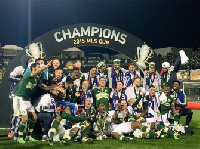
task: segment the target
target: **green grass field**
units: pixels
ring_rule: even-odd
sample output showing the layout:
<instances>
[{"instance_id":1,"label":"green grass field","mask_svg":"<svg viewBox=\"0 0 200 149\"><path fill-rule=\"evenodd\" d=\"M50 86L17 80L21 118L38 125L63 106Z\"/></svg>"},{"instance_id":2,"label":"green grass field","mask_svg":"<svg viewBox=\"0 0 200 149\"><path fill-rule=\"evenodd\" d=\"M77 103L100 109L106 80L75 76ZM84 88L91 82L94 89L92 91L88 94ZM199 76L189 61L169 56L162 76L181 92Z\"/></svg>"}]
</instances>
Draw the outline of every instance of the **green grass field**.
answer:
<instances>
[{"instance_id":1,"label":"green grass field","mask_svg":"<svg viewBox=\"0 0 200 149\"><path fill-rule=\"evenodd\" d=\"M23 145L16 143L18 142L14 142L7 138L7 134L8 130L0 130L0 149L2 148L6 148L11 149L15 148L40 149L54 149L58 148L77 149L77 148L86 149L90 148L95 149L131 149L135 148L140 149L188 149L200 149L200 111L195 110L193 115L193 119L190 125L191 129L192 127L195 133L194 136L181 136L179 140L176 140L172 138L164 138L155 140L141 139L134 139L133 141L125 142L120 141L113 139L109 139L102 141L95 141L91 144L79 143L71 143L65 146L60 145L55 143L54 146L50 146L45 142L40 141L36 142L25 142L27 143ZM182 117L180 122L184 123L186 117Z\"/></svg>"}]
</instances>

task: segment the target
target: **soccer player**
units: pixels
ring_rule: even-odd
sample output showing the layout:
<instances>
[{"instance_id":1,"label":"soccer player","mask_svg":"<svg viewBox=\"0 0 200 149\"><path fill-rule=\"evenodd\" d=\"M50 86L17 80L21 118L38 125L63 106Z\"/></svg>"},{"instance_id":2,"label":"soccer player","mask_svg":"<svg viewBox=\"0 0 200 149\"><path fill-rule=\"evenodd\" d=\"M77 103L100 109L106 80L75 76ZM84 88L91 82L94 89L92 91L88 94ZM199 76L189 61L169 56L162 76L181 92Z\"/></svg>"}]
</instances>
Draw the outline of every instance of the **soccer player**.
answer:
<instances>
[{"instance_id":1,"label":"soccer player","mask_svg":"<svg viewBox=\"0 0 200 149\"><path fill-rule=\"evenodd\" d=\"M97 78L97 71L96 67L92 67L89 72L88 72L86 77L85 78L88 82L88 88L91 89L96 88L98 86L98 82L99 80Z\"/></svg>"},{"instance_id":2,"label":"soccer player","mask_svg":"<svg viewBox=\"0 0 200 149\"><path fill-rule=\"evenodd\" d=\"M175 63L174 67L170 67L170 64L167 62L162 63L162 69L160 73L161 79L161 89L163 89L164 88L166 84L170 86L171 89L173 86L173 81L176 80L177 80L177 76L176 74L180 68L181 63L182 64L184 64L188 63L189 58L188 58L183 50L181 50L179 52L180 54L180 58L177 59Z\"/></svg>"},{"instance_id":3,"label":"soccer player","mask_svg":"<svg viewBox=\"0 0 200 149\"><path fill-rule=\"evenodd\" d=\"M97 67L97 78L99 82L100 77L104 77L106 80L106 86L107 88L109 84L108 75L108 71L106 67L106 64L105 63L101 61L101 62L98 63L96 67Z\"/></svg>"},{"instance_id":4,"label":"soccer player","mask_svg":"<svg viewBox=\"0 0 200 149\"><path fill-rule=\"evenodd\" d=\"M105 105L106 109L107 112L109 109L109 101L110 101L109 99L111 91L111 90L112 89L108 88L105 87L106 81L104 77L101 77L99 80L99 87L97 88L92 89L92 92L91 90L93 98L94 106L96 106L100 103L103 103Z\"/></svg>"},{"instance_id":5,"label":"soccer player","mask_svg":"<svg viewBox=\"0 0 200 149\"><path fill-rule=\"evenodd\" d=\"M122 102L118 103L117 108L115 112L112 117L112 123L113 121L111 136L112 134L112 137L122 141L127 140L132 140L133 138L123 136L126 134L128 134L132 132L136 129L141 129L142 127L142 123L135 121L135 119L127 110L127 102L125 100L121 100L121 101Z\"/></svg>"},{"instance_id":6,"label":"soccer player","mask_svg":"<svg viewBox=\"0 0 200 149\"><path fill-rule=\"evenodd\" d=\"M37 120L37 116L35 112L34 108L31 103L31 94L36 86L38 85L42 88L47 89L45 90L52 89L52 87L47 87L46 85L39 83L39 81L37 77L38 74L46 69L50 66L51 66L51 60L48 64L41 68L39 63L33 63L31 66L31 72L24 76L20 83L19 87L15 94L14 101L15 99L18 103L21 116L21 121L19 126L19 130L18 134L19 138L18 142L24 144L25 142L24 138L23 137L24 133L23 133L28 121L29 115L31 119L30 123L29 121L28 130L28 137L27 135L28 140L33 141L35 141L35 139L31 137L32 132L34 127L35 121Z\"/></svg>"},{"instance_id":7,"label":"soccer player","mask_svg":"<svg viewBox=\"0 0 200 149\"><path fill-rule=\"evenodd\" d=\"M109 84L109 88L116 88L117 84L117 81L123 81L124 77L124 71L125 71L124 69L120 67L120 61L119 59L115 59L113 62L113 66L108 68L108 72Z\"/></svg>"},{"instance_id":8,"label":"soccer player","mask_svg":"<svg viewBox=\"0 0 200 149\"><path fill-rule=\"evenodd\" d=\"M111 135L111 118L112 118L108 113L107 111L106 113L106 108L104 104L103 103L99 103L97 106L97 111L98 111L95 117L96 117L96 121L94 123L93 127L94 133L95 135L97 140L101 140L105 139L109 136Z\"/></svg>"},{"instance_id":9,"label":"soccer player","mask_svg":"<svg viewBox=\"0 0 200 149\"><path fill-rule=\"evenodd\" d=\"M146 91L147 90L149 89L149 86L154 85L157 92L158 90L159 92L160 86L160 77L159 73L155 70L155 64L154 62L150 62L149 65L149 71L146 72L144 76L143 87L144 87Z\"/></svg>"},{"instance_id":10,"label":"soccer player","mask_svg":"<svg viewBox=\"0 0 200 149\"><path fill-rule=\"evenodd\" d=\"M174 98L172 94L170 94L170 87L167 85L165 85L164 90L161 95L160 98L160 107L161 105L160 111L162 120L165 126L169 126L170 124L170 120L173 119L173 113L174 115L174 121L177 121L178 119L177 110L176 112L175 107Z\"/></svg>"},{"instance_id":11,"label":"soccer player","mask_svg":"<svg viewBox=\"0 0 200 149\"><path fill-rule=\"evenodd\" d=\"M45 94L41 96L39 100L35 103L35 108L37 112L38 120L40 124L42 127L43 133L42 140L44 141L48 139L48 132L50 128L52 118L54 113L55 113L56 105L55 100L59 94L59 91L54 89L50 91L50 93Z\"/></svg>"},{"instance_id":12,"label":"soccer player","mask_svg":"<svg viewBox=\"0 0 200 149\"><path fill-rule=\"evenodd\" d=\"M149 95L146 96L147 102L148 102L148 106L147 109L148 107L147 118L149 119L153 119L151 120L155 122L160 116L160 102L158 93L154 91L156 90L154 85L150 85L149 88Z\"/></svg>"},{"instance_id":13,"label":"soccer player","mask_svg":"<svg viewBox=\"0 0 200 149\"><path fill-rule=\"evenodd\" d=\"M135 77L133 81L134 81L132 86L129 86L125 91L126 94L128 98L128 102L130 100L134 100L134 103L130 106L132 106L134 112L137 112L134 114L138 113L138 108L140 112L141 111L143 110L144 103L146 102L145 95L145 89L139 86L141 86L141 79L139 77ZM130 109L129 109L130 111L132 110Z\"/></svg>"},{"instance_id":14,"label":"soccer player","mask_svg":"<svg viewBox=\"0 0 200 149\"><path fill-rule=\"evenodd\" d=\"M134 63L130 63L128 69L129 70L125 72L124 77L124 86L125 88L131 86L133 82L133 79L136 77L140 77L140 73L137 71L136 70L136 65Z\"/></svg>"},{"instance_id":15,"label":"soccer player","mask_svg":"<svg viewBox=\"0 0 200 149\"><path fill-rule=\"evenodd\" d=\"M75 95L77 97L74 97L78 99L76 99L77 103L76 101L77 104L85 105L85 99L89 98L93 104L93 99L91 91L88 89L88 83L86 80L82 82L82 87L80 92L76 92Z\"/></svg>"},{"instance_id":16,"label":"soccer player","mask_svg":"<svg viewBox=\"0 0 200 149\"><path fill-rule=\"evenodd\" d=\"M53 121L51 128L49 131L49 144L52 145L53 145L53 139L55 134L57 133L58 129L59 126L62 119L66 119L70 121L81 122L83 122L88 119L87 117L83 117L75 116L72 115L71 110L69 107L66 107L61 113L60 111L60 115L57 115ZM69 137L66 139L70 140L73 136L74 137L77 132L78 132L78 128L76 127L75 126L73 130L72 128L69 134Z\"/></svg>"},{"instance_id":17,"label":"soccer player","mask_svg":"<svg viewBox=\"0 0 200 149\"><path fill-rule=\"evenodd\" d=\"M123 90L123 82L119 81L117 83L117 87L115 91L112 91L110 95L111 101L111 110L115 110L117 103L123 99L127 101L127 96Z\"/></svg>"},{"instance_id":18,"label":"soccer player","mask_svg":"<svg viewBox=\"0 0 200 149\"><path fill-rule=\"evenodd\" d=\"M173 83L173 87L172 94L174 95L175 101L175 105L177 110L179 110L179 120L181 116L186 116L185 128L186 127L188 127L190 122L191 122L193 114L192 110L191 109L187 109L186 106L186 100L184 92L183 92L181 88L180 90L180 81L176 80Z\"/></svg>"}]
</instances>

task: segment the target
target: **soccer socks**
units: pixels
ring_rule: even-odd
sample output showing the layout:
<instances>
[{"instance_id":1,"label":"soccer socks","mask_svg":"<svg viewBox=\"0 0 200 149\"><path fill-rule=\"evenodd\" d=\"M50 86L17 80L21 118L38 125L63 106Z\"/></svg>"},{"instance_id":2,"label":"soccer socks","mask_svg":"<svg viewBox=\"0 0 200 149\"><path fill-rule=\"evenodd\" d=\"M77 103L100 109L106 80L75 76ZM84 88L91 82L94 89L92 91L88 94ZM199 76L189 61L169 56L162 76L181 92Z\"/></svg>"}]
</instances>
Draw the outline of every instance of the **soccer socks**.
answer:
<instances>
[{"instance_id":1,"label":"soccer socks","mask_svg":"<svg viewBox=\"0 0 200 149\"><path fill-rule=\"evenodd\" d=\"M174 125L178 125L179 119L179 113L178 113L174 115Z\"/></svg>"},{"instance_id":2,"label":"soccer socks","mask_svg":"<svg viewBox=\"0 0 200 149\"><path fill-rule=\"evenodd\" d=\"M26 128L27 123L20 122L18 134L19 138L23 138L24 132L25 126Z\"/></svg>"},{"instance_id":3,"label":"soccer socks","mask_svg":"<svg viewBox=\"0 0 200 149\"><path fill-rule=\"evenodd\" d=\"M118 138L118 140L122 140L121 141L125 140L125 136L123 135L119 135Z\"/></svg>"},{"instance_id":4,"label":"soccer socks","mask_svg":"<svg viewBox=\"0 0 200 149\"><path fill-rule=\"evenodd\" d=\"M151 139L155 138L155 131L151 130L149 130L149 132L147 134L146 138Z\"/></svg>"},{"instance_id":5,"label":"soccer socks","mask_svg":"<svg viewBox=\"0 0 200 149\"><path fill-rule=\"evenodd\" d=\"M30 120L28 123L28 136L31 136L35 125L35 121Z\"/></svg>"},{"instance_id":6,"label":"soccer socks","mask_svg":"<svg viewBox=\"0 0 200 149\"><path fill-rule=\"evenodd\" d=\"M75 136L76 132L72 131L70 131L69 135L67 137L68 140L70 140Z\"/></svg>"},{"instance_id":7,"label":"soccer socks","mask_svg":"<svg viewBox=\"0 0 200 149\"><path fill-rule=\"evenodd\" d=\"M52 126L50 130L50 136L49 136L52 141L53 139L53 137L57 129L60 124L60 122L56 120L54 120Z\"/></svg>"}]
</instances>

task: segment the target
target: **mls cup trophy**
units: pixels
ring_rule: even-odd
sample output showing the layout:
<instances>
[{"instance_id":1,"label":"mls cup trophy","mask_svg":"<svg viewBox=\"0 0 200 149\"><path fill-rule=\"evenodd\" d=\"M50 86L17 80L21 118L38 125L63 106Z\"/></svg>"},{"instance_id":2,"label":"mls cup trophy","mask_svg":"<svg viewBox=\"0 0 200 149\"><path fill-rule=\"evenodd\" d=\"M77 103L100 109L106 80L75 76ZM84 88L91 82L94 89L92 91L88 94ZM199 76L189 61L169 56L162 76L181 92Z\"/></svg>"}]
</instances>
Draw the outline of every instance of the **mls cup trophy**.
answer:
<instances>
[{"instance_id":1,"label":"mls cup trophy","mask_svg":"<svg viewBox=\"0 0 200 149\"><path fill-rule=\"evenodd\" d=\"M34 61L35 60L39 58L43 59L46 55L45 54L43 51L42 43L40 42L36 43L34 43L30 44L26 49L25 47L26 54L31 57L33 57Z\"/></svg>"},{"instance_id":2,"label":"mls cup trophy","mask_svg":"<svg viewBox=\"0 0 200 149\"><path fill-rule=\"evenodd\" d=\"M151 48L149 47L147 47L149 46L145 44L140 48L141 47L137 47L137 60L136 64L137 64L139 68L143 70L147 68L146 67L145 63L149 63L146 61L153 56L153 52Z\"/></svg>"}]
</instances>

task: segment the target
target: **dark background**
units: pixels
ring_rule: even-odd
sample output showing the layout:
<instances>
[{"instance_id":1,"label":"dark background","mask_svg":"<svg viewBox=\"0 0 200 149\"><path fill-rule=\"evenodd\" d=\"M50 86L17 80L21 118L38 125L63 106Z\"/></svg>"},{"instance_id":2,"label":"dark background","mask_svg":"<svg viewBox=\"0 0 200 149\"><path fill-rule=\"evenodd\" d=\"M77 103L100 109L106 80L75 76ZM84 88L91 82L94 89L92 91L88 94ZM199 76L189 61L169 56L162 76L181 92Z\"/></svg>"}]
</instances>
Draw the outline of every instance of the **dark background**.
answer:
<instances>
[{"instance_id":1,"label":"dark background","mask_svg":"<svg viewBox=\"0 0 200 149\"><path fill-rule=\"evenodd\" d=\"M32 40L49 31L63 26L81 23L94 23L108 25L116 27L126 31L136 36L146 42L150 47L155 48L169 47L192 48L200 47L200 16L199 18L200 11L200 2L192 0L183 0L179 1L175 0L171 1L162 0L162 2L155 0L137 0L38 0L30 1L31 8L31 29L32 34L31 36ZM0 0L0 42L3 46L6 44L15 44L22 47L26 46L28 43L28 2L25 0Z\"/></svg>"}]
</instances>

